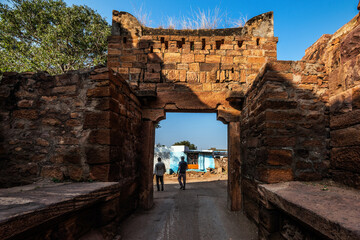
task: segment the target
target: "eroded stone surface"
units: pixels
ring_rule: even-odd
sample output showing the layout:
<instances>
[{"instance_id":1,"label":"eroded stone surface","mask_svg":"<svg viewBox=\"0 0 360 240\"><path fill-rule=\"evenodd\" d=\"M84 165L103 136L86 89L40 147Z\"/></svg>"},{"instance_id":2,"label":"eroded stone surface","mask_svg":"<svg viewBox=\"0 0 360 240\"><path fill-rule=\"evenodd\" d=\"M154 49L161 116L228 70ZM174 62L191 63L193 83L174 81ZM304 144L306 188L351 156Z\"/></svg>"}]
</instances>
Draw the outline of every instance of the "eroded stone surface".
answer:
<instances>
[{"instance_id":1,"label":"eroded stone surface","mask_svg":"<svg viewBox=\"0 0 360 240\"><path fill-rule=\"evenodd\" d=\"M102 183L99 182L95 183L39 183L26 186L0 190L0 238L5 239L9 238L27 230L31 229L62 215L70 212L74 212L78 210L89 206L97 202L117 197L121 188L121 184L113 182Z\"/></svg>"},{"instance_id":2,"label":"eroded stone surface","mask_svg":"<svg viewBox=\"0 0 360 240\"><path fill-rule=\"evenodd\" d=\"M298 182L286 182L282 183L265 185L259 185L259 191L263 199L275 205L275 206L323 234L331 239L360 239L360 194L358 191L337 187L327 186L324 190L324 185Z\"/></svg>"}]
</instances>

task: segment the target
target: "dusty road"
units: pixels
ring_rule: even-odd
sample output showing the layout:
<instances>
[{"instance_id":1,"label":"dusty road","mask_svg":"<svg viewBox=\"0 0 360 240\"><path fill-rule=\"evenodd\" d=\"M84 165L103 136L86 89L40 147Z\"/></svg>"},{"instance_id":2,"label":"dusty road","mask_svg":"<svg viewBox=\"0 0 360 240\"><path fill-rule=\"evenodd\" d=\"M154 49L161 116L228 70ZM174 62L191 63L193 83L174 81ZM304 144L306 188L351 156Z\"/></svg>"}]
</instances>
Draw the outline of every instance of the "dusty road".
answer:
<instances>
[{"instance_id":1,"label":"dusty road","mask_svg":"<svg viewBox=\"0 0 360 240\"><path fill-rule=\"evenodd\" d=\"M122 240L195 240L199 239L204 240L221 240L226 239L239 240L243 239L246 240L257 239L257 229L241 212L230 212L227 208L226 187L227 181L217 181L189 183L186 190L180 190L178 184L171 183L165 185L165 191L161 192L154 191L154 207L148 211L138 211L126 220L120 227L120 235Z\"/></svg>"}]
</instances>

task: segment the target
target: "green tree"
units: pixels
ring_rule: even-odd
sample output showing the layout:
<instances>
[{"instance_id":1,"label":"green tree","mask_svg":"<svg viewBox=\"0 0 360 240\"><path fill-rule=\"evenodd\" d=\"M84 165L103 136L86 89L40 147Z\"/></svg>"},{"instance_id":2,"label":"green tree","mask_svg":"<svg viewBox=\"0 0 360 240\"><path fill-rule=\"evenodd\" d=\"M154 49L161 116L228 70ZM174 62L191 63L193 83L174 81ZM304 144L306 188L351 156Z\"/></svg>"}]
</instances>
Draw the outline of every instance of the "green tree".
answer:
<instances>
[{"instance_id":1,"label":"green tree","mask_svg":"<svg viewBox=\"0 0 360 240\"><path fill-rule=\"evenodd\" d=\"M58 74L73 70L105 63L107 51L107 36L110 35L110 27L106 20L93 10L86 6L78 6L74 5L69 7L61 0L8 0L8 4L0 3L0 72L11 71L21 72L26 71L46 71L51 74Z\"/></svg>"},{"instance_id":2,"label":"green tree","mask_svg":"<svg viewBox=\"0 0 360 240\"><path fill-rule=\"evenodd\" d=\"M185 141L176 142L172 145L183 145L188 146L190 150L196 150L197 148L198 147L186 140L183 140Z\"/></svg>"}]
</instances>

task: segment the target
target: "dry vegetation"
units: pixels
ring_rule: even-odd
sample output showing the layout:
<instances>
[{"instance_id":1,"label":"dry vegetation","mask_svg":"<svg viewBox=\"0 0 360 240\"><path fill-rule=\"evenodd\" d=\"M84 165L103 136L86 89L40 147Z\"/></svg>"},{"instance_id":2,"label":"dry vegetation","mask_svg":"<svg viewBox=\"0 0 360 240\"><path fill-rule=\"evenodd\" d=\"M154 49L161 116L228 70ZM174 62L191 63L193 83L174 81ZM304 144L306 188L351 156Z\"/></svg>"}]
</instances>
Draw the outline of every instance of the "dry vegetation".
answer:
<instances>
[{"instance_id":1,"label":"dry vegetation","mask_svg":"<svg viewBox=\"0 0 360 240\"><path fill-rule=\"evenodd\" d=\"M242 16L236 19L231 19L225 10L223 11L217 7L211 11L211 9L205 10L199 8L196 10L190 9L190 11L187 15L183 15L179 17L166 16L162 18L164 19L158 28L183 29L208 29L223 28L242 27L246 23L247 19L246 17ZM139 21L143 26L149 26L152 24L150 19L151 13L145 10L146 9L142 6L134 8L134 15Z\"/></svg>"}]
</instances>

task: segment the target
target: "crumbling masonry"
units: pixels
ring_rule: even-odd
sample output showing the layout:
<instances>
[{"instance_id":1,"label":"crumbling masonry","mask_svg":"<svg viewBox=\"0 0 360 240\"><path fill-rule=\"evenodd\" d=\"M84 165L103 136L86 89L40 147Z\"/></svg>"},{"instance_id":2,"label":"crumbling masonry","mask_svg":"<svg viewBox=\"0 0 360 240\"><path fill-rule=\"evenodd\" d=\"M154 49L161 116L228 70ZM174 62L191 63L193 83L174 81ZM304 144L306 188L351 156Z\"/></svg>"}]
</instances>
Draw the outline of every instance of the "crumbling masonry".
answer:
<instances>
[{"instance_id":1,"label":"crumbling masonry","mask_svg":"<svg viewBox=\"0 0 360 240\"><path fill-rule=\"evenodd\" d=\"M206 30L190 30L156 29L144 27L129 13L113 11L112 35L109 39L108 66L72 72L57 76L50 76L45 73L5 73L0 86L1 107L0 142L0 183L2 188L31 183L42 178L61 180L85 181L90 180L119 182L120 195L118 203L122 208L121 218L137 207L149 208L153 205L152 164L155 135L155 124L166 117L166 112L217 112L217 119L228 125L229 178L228 183L228 203L230 210L242 210L259 225L259 238L269 239L279 233L286 238L292 234L283 228L290 225L305 236L329 236L317 229L310 230L305 220L294 220L275 207L260 185L292 181L312 181L329 178L354 188L360 189L360 24L359 15L332 35L324 35L308 49L302 61L277 61L276 50L277 38L273 36L273 13L269 12L252 18L241 28Z\"/></svg>"}]
</instances>

